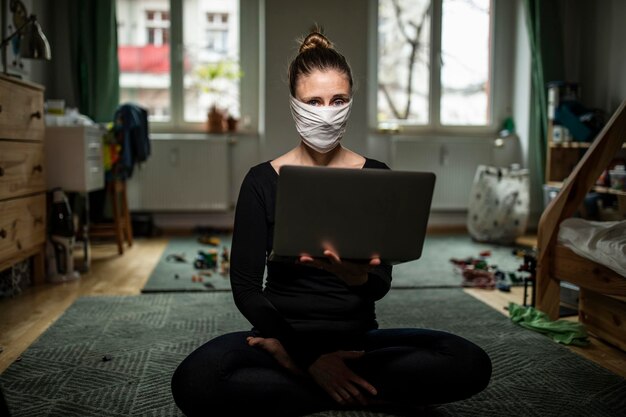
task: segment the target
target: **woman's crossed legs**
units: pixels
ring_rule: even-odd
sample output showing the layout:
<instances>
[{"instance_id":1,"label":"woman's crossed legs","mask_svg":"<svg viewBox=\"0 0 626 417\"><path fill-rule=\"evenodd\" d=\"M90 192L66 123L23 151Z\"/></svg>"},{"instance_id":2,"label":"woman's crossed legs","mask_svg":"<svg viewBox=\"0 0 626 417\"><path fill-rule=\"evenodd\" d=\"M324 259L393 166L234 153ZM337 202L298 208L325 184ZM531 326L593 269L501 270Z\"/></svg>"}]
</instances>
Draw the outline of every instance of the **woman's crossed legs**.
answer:
<instances>
[{"instance_id":1,"label":"woman's crossed legs","mask_svg":"<svg viewBox=\"0 0 626 417\"><path fill-rule=\"evenodd\" d=\"M180 365L172 378L172 391L176 403L187 416L228 415L242 415L253 412L259 415L286 416L303 415L326 409L342 408L310 378L298 376L281 367L271 355L261 348L248 346L246 339L253 332L236 332L217 337L195 350ZM425 329L377 329L367 333L360 348L366 354L358 359L346 362L353 371L374 386L378 392L375 403L386 402L403 406L439 404L465 399L483 390L488 384L491 374L491 361L483 350L467 340L449 333Z\"/></svg>"}]
</instances>

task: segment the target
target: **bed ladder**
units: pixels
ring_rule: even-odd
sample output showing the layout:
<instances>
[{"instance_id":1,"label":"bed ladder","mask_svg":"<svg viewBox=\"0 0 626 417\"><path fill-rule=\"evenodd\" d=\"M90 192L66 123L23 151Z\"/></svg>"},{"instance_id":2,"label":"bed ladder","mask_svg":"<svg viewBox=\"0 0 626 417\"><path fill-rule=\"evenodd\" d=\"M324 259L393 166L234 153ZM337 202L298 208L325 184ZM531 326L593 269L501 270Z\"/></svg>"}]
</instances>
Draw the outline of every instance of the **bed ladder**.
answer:
<instances>
[{"instance_id":1,"label":"bed ladder","mask_svg":"<svg viewBox=\"0 0 626 417\"><path fill-rule=\"evenodd\" d=\"M551 263L557 243L557 237L560 223L566 219L572 217L583 201L586 195L595 184L597 179L608 165L626 140L626 100L624 100L586 152L565 181L560 191L544 211L540 219L538 228L537 285L537 307L554 319L559 318L560 286L558 280L551 278Z\"/></svg>"}]
</instances>

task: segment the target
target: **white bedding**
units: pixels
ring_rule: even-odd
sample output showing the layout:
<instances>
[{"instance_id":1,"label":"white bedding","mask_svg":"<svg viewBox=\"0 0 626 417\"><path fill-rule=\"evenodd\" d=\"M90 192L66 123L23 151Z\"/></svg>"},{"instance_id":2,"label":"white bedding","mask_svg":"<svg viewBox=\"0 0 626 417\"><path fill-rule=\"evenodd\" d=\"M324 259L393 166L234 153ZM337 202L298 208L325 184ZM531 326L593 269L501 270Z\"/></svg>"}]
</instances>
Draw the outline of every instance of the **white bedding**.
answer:
<instances>
[{"instance_id":1,"label":"white bedding","mask_svg":"<svg viewBox=\"0 0 626 417\"><path fill-rule=\"evenodd\" d=\"M580 256L590 259L611 269L626 278L626 221L601 222L591 221L575 218L571 218L563 221L560 226L558 237L559 243L567 247Z\"/></svg>"}]
</instances>

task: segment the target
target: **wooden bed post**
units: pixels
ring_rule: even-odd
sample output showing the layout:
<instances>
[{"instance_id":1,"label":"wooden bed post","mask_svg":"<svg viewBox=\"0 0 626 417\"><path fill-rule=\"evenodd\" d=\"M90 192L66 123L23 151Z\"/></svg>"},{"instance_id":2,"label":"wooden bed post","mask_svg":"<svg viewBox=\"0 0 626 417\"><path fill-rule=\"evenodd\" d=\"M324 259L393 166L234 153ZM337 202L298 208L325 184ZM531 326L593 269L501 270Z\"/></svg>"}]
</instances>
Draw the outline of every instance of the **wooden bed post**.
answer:
<instances>
[{"instance_id":1,"label":"wooden bed post","mask_svg":"<svg viewBox=\"0 0 626 417\"><path fill-rule=\"evenodd\" d=\"M581 204L589 190L594 186L597 179L619 150L626 139L626 100L624 100L568 177L560 191L544 211L541 217L538 228L538 247L536 283L537 287L537 308L543 311L553 319L558 318L560 303L560 278L565 279L568 277L553 277L553 264L557 239L560 223L574 214Z\"/></svg>"}]
</instances>

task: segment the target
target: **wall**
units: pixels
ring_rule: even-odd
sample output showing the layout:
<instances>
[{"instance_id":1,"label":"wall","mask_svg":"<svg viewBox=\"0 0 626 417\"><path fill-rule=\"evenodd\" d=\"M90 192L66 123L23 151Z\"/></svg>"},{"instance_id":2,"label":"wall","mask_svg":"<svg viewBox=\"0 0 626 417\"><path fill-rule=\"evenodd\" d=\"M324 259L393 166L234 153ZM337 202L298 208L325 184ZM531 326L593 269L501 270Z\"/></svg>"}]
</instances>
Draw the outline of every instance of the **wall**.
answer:
<instances>
[{"instance_id":1,"label":"wall","mask_svg":"<svg viewBox=\"0 0 626 417\"><path fill-rule=\"evenodd\" d=\"M570 38L570 44L565 45L565 50L580 50L579 56L574 57L574 65L577 59L578 68L571 68L573 78L581 83L582 91L581 99L584 104L590 107L603 109L608 112L613 112L626 97L626 49L624 45L626 38L626 2L622 0L597 0L592 2L579 0L571 6L564 4L565 9L574 6L578 12L573 15L565 28L568 32L581 31L580 39Z\"/></svg>"}]
</instances>

